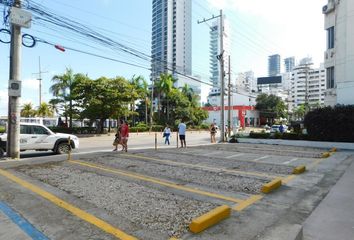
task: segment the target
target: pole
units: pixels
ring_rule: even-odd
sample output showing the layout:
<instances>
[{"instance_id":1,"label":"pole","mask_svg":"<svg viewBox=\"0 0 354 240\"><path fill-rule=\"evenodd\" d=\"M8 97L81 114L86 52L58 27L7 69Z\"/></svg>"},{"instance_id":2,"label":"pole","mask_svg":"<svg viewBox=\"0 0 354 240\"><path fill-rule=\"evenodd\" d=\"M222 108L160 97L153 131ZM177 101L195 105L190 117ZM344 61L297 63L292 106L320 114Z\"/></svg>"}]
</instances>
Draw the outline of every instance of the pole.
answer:
<instances>
[{"instance_id":1,"label":"pole","mask_svg":"<svg viewBox=\"0 0 354 240\"><path fill-rule=\"evenodd\" d=\"M230 54L228 57L228 133L227 133L229 138L230 137L231 125L232 127L231 120L231 71Z\"/></svg>"},{"instance_id":2,"label":"pole","mask_svg":"<svg viewBox=\"0 0 354 240\"><path fill-rule=\"evenodd\" d=\"M152 82L151 95L151 102L150 117L150 131L152 130L153 120L153 98L154 94L153 96L154 92L153 94L154 90L154 81L152 78Z\"/></svg>"},{"instance_id":3,"label":"pole","mask_svg":"<svg viewBox=\"0 0 354 240\"><path fill-rule=\"evenodd\" d=\"M20 97L16 96L9 96L8 107L8 114L7 149L7 156L13 159L19 159L20 155L20 145L19 141L20 129L20 110L19 105L20 101ZM11 36L10 59L10 63L9 76L10 80L15 80L20 81L21 79L20 73L21 59L21 46L22 42L21 33L21 27L13 24L11 26ZM21 0L15 0L14 5L16 7L21 8Z\"/></svg>"},{"instance_id":4,"label":"pole","mask_svg":"<svg viewBox=\"0 0 354 240\"><path fill-rule=\"evenodd\" d=\"M157 149L157 133L155 131L155 152Z\"/></svg>"},{"instance_id":5,"label":"pole","mask_svg":"<svg viewBox=\"0 0 354 240\"><path fill-rule=\"evenodd\" d=\"M40 56L39 59L39 79L38 77L39 83L39 107L41 106L42 98L42 86L41 81L42 83L41 71L41 67Z\"/></svg>"},{"instance_id":6,"label":"pole","mask_svg":"<svg viewBox=\"0 0 354 240\"><path fill-rule=\"evenodd\" d=\"M220 142L224 142L225 140L225 131L224 112L224 92L225 88L224 83L224 71L223 52L224 52L223 47L223 19L222 10L220 10L220 23L219 27L220 37L220 53L219 57L220 65L219 73L221 85L221 100L220 98L221 104L221 125L220 123L221 131L220 130L221 135Z\"/></svg>"}]
</instances>

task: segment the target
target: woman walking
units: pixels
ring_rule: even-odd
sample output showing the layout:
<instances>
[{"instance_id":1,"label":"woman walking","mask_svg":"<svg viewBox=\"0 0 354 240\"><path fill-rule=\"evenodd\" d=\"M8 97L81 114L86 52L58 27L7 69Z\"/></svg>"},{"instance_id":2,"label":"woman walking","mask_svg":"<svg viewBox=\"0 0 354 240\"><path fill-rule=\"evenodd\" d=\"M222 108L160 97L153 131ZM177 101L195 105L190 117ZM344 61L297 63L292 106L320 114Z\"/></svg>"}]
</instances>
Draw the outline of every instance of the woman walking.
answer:
<instances>
[{"instance_id":1,"label":"woman walking","mask_svg":"<svg viewBox=\"0 0 354 240\"><path fill-rule=\"evenodd\" d=\"M120 131L122 143L123 149L121 150L127 152L127 148L128 148L127 144L129 136L129 127L127 123L123 120L121 120L121 131Z\"/></svg>"},{"instance_id":2,"label":"woman walking","mask_svg":"<svg viewBox=\"0 0 354 240\"><path fill-rule=\"evenodd\" d=\"M117 151L118 149L118 145L121 144L122 144L121 133L121 125L119 122L117 128L117 133L115 134L115 138L113 143L113 147L114 146L116 147L112 150L114 151Z\"/></svg>"},{"instance_id":3,"label":"woman walking","mask_svg":"<svg viewBox=\"0 0 354 240\"><path fill-rule=\"evenodd\" d=\"M170 141L169 138L170 140L171 131L168 125L166 123L166 126L163 132L163 136L165 139L165 145L167 142L169 146L170 145Z\"/></svg>"}]
</instances>

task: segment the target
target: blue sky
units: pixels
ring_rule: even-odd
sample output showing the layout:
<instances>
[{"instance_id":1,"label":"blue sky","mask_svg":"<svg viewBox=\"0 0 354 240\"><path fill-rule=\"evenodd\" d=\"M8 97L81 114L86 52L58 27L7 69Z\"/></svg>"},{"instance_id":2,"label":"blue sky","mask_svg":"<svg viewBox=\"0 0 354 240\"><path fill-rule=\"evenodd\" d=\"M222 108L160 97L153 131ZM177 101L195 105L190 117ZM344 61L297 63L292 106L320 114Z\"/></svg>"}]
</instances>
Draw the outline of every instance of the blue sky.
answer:
<instances>
[{"instance_id":1,"label":"blue sky","mask_svg":"<svg viewBox=\"0 0 354 240\"><path fill-rule=\"evenodd\" d=\"M192 0L192 65L193 73L201 76L204 81L208 81L209 73L209 28L207 24L197 24L197 20L208 18L213 14L217 15L221 7L231 27L228 35L232 45L231 56L233 79L237 72L252 70L259 76L267 75L267 55L280 54L282 58L294 56L298 59L309 56L313 57L316 67L323 61L323 53L325 49L325 32L323 28L323 16L321 10L322 6L326 4L326 0L203 0ZM93 0L89 1L79 0L35 0L56 14L72 19L83 24L120 43L150 55L151 39L151 24L152 0ZM22 47L22 69L21 74L23 85L21 103L32 102L34 106L38 106L38 82L36 73L39 71L38 58L41 57L41 70L47 73L42 73L42 98L45 102L52 98L49 89L53 75L64 73L66 67L71 67L75 73L84 73L93 79L103 76L109 77L122 76L129 79L134 75L142 75L148 80L150 75L148 70L127 65L87 55L69 50L62 52L47 44L38 43L34 48ZM144 66L148 68L150 63L138 59L130 55L104 48L82 37L66 32L59 28L41 26L39 21L34 20L30 29L23 29L23 32L53 43ZM9 63L9 44L0 43L0 116L7 115L7 95ZM1 13L4 7L0 6ZM204 86L204 91L209 88Z\"/></svg>"}]
</instances>

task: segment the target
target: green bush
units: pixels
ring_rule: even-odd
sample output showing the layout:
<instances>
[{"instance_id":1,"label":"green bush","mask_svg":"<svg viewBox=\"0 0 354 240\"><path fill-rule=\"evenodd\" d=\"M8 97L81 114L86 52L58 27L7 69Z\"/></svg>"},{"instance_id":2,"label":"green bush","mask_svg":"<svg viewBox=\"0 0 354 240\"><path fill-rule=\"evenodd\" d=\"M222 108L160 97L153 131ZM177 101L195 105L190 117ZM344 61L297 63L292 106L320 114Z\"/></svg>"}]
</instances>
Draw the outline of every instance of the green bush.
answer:
<instances>
[{"instance_id":1,"label":"green bush","mask_svg":"<svg viewBox=\"0 0 354 240\"><path fill-rule=\"evenodd\" d=\"M47 127L54 132L59 133L77 134L92 134L96 133L96 128L94 127L73 127L72 130L70 128L64 127Z\"/></svg>"},{"instance_id":2,"label":"green bush","mask_svg":"<svg viewBox=\"0 0 354 240\"><path fill-rule=\"evenodd\" d=\"M347 142L354 142L354 105L338 105L334 107L329 107L319 108L311 111L307 113L304 120L304 124L307 130L308 136L310 140L328 141Z\"/></svg>"},{"instance_id":3,"label":"green bush","mask_svg":"<svg viewBox=\"0 0 354 240\"><path fill-rule=\"evenodd\" d=\"M138 126L136 127L131 127L129 128L130 132L144 132L149 131L149 128L145 126L146 127L142 126L143 127Z\"/></svg>"},{"instance_id":4,"label":"green bush","mask_svg":"<svg viewBox=\"0 0 354 240\"><path fill-rule=\"evenodd\" d=\"M255 138L259 139L263 138L266 139L270 138L271 134L269 133L264 133L250 132L249 137L251 138Z\"/></svg>"},{"instance_id":5,"label":"green bush","mask_svg":"<svg viewBox=\"0 0 354 240\"><path fill-rule=\"evenodd\" d=\"M156 132L162 131L164 131L162 130L166 127L165 126L159 125L153 125L151 130L154 131L158 131Z\"/></svg>"},{"instance_id":6,"label":"green bush","mask_svg":"<svg viewBox=\"0 0 354 240\"><path fill-rule=\"evenodd\" d=\"M5 131L5 126L0 126L0 133L4 133Z\"/></svg>"}]
</instances>

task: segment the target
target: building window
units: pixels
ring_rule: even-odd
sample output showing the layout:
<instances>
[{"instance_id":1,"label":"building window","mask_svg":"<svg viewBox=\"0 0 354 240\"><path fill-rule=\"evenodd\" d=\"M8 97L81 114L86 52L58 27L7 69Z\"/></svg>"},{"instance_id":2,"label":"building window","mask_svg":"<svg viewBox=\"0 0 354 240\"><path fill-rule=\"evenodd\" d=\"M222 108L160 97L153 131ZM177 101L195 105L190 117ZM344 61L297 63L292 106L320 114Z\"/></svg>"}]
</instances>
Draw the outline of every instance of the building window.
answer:
<instances>
[{"instance_id":1,"label":"building window","mask_svg":"<svg viewBox=\"0 0 354 240\"><path fill-rule=\"evenodd\" d=\"M334 70L334 67L330 67L328 68L327 69L327 89L330 89L335 88Z\"/></svg>"},{"instance_id":2,"label":"building window","mask_svg":"<svg viewBox=\"0 0 354 240\"><path fill-rule=\"evenodd\" d=\"M327 29L327 49L331 49L334 48L334 26Z\"/></svg>"}]
</instances>

